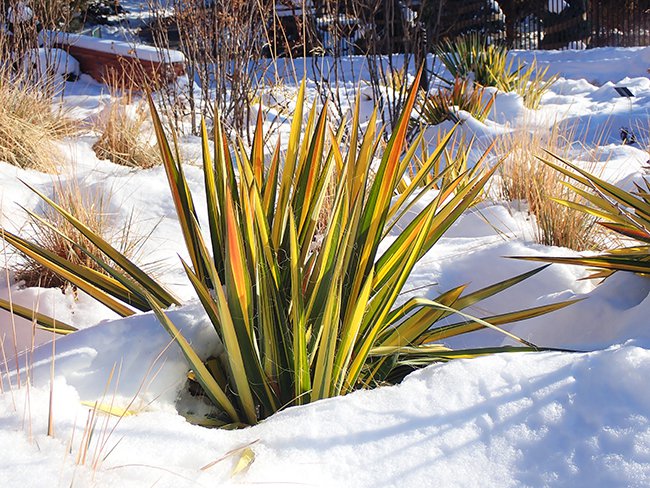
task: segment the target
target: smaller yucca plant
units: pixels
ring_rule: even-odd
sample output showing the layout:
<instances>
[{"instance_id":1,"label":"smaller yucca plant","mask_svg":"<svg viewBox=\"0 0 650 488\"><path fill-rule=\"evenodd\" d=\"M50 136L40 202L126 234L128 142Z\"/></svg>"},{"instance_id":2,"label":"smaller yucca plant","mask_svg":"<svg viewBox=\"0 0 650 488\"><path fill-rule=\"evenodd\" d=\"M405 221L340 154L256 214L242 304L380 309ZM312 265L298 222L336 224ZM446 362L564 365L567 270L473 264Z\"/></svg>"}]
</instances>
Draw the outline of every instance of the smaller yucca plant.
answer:
<instances>
[{"instance_id":1,"label":"smaller yucca plant","mask_svg":"<svg viewBox=\"0 0 650 488\"><path fill-rule=\"evenodd\" d=\"M539 109L542 97L557 79L559 75L547 76L549 67L539 68L535 59L528 65L508 59L508 50L506 46L499 44L490 44L486 38L478 33L471 33L453 40L443 40L435 49L436 56L453 76L455 80L459 78L472 80L482 86L493 86L504 92L515 92L522 96L524 104L529 109ZM442 78L449 86L453 86L454 81Z\"/></svg>"},{"instance_id":2,"label":"smaller yucca plant","mask_svg":"<svg viewBox=\"0 0 650 488\"><path fill-rule=\"evenodd\" d=\"M525 106L530 109L535 110L539 108L543 96L559 78L558 73L548 77L548 72L549 66L542 68L538 68L536 60L533 60L528 67L523 69L520 73L513 90L517 93L522 96Z\"/></svg>"},{"instance_id":3,"label":"smaller yucca plant","mask_svg":"<svg viewBox=\"0 0 650 488\"><path fill-rule=\"evenodd\" d=\"M486 121L494 102L494 95L484 100L485 88L472 82L465 78L456 78L453 84L450 88L443 87L431 94L424 95L418 108L420 122L429 125L436 125L448 120L456 123L461 121L458 114L460 110L468 112L476 119L480 121Z\"/></svg>"},{"instance_id":4,"label":"smaller yucca plant","mask_svg":"<svg viewBox=\"0 0 650 488\"><path fill-rule=\"evenodd\" d=\"M496 77L500 75L498 68L506 66L508 50L506 46L501 44L490 44L486 37L477 32L473 32L453 39L446 39L439 43L434 49L436 56L443 64L452 76L452 80L441 78L451 86L456 78L468 79L472 77L475 82L483 86L496 86L495 81Z\"/></svg>"},{"instance_id":5,"label":"smaller yucca plant","mask_svg":"<svg viewBox=\"0 0 650 488\"><path fill-rule=\"evenodd\" d=\"M547 76L549 67L539 68L535 59L528 65L518 62L515 68L515 59L504 65L496 65L490 69L495 69L494 84L499 90L506 92L514 92L518 94L522 97L524 105L527 109L535 110L539 108L543 96L557 80L560 75Z\"/></svg>"}]
</instances>

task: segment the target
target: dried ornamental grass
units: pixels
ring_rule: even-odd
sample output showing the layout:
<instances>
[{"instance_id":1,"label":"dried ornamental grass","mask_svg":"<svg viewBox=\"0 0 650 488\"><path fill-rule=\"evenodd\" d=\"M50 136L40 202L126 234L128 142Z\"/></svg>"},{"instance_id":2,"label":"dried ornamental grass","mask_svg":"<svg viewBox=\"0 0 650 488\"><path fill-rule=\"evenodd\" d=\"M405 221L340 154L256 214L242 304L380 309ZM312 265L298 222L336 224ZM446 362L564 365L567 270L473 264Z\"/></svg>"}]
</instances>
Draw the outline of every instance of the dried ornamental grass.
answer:
<instances>
[{"instance_id":1,"label":"dried ornamental grass","mask_svg":"<svg viewBox=\"0 0 650 488\"><path fill-rule=\"evenodd\" d=\"M116 164L136 168L147 169L160 164L159 152L156 146L147 140L146 135L149 131L150 121L145 106L141 103L134 105L129 104L129 97L123 97L113 101L106 111L105 117L98 128L101 133L99 140L93 145L93 149L99 159L107 159Z\"/></svg>"},{"instance_id":2,"label":"dried ornamental grass","mask_svg":"<svg viewBox=\"0 0 650 488\"><path fill-rule=\"evenodd\" d=\"M571 134L565 137L560 135L556 125L550 132L541 128L519 129L497 139L496 154L504 155L505 159L500 171L501 195L508 201L526 201L529 211L536 219L536 241L544 245L564 247L576 250L595 250L602 249L603 243L602 229L598 227L594 216L567 206L558 205L553 199L560 199L570 201L576 204L584 204L584 198L566 186L567 178L538 159L547 155L546 151L566 155L569 150L572 139Z\"/></svg>"},{"instance_id":3,"label":"dried ornamental grass","mask_svg":"<svg viewBox=\"0 0 650 488\"><path fill-rule=\"evenodd\" d=\"M61 155L55 142L67 136L73 134L76 130L75 124L60 110L53 110L51 98L45 95L38 89L16 81L4 78L0 74L0 160L4 161L22 168L33 169L46 172L53 172L56 164Z\"/></svg>"}]
</instances>

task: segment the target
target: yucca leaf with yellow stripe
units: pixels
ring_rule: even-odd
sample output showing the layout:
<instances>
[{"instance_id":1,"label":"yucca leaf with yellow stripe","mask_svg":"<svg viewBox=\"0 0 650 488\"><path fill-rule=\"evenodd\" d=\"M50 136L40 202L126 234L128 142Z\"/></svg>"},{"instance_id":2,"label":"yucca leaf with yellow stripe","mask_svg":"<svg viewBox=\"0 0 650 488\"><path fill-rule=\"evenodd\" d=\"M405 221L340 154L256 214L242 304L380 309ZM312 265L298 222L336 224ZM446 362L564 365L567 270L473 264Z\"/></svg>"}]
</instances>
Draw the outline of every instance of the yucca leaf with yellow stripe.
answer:
<instances>
[{"instance_id":1,"label":"yucca leaf with yellow stripe","mask_svg":"<svg viewBox=\"0 0 650 488\"><path fill-rule=\"evenodd\" d=\"M35 311L30 308L22 306L11 301L0 298L0 308L36 324L40 329L58 334L65 335L75 332L79 329L60 321L41 313Z\"/></svg>"},{"instance_id":2,"label":"yucca leaf with yellow stripe","mask_svg":"<svg viewBox=\"0 0 650 488\"><path fill-rule=\"evenodd\" d=\"M202 155L204 182L208 220L213 257L219 271L223 270L222 264L224 260L220 243L222 240L223 229L221 224L223 211L220 206L217 191L216 177L213 160L210 153L208 133L206 124L203 118L201 122L202 146ZM218 137L215 131L215 148L219 146ZM214 155L217 160L220 156L218 152ZM197 255L194 259L198 259Z\"/></svg>"},{"instance_id":3,"label":"yucca leaf with yellow stripe","mask_svg":"<svg viewBox=\"0 0 650 488\"><path fill-rule=\"evenodd\" d=\"M650 204L626 191L593 175L574 164L561 157L553 155L554 157L573 170L573 172L562 167L547 160L541 159L544 163L571 178L584 184L589 187L594 187L605 195L614 199L622 204L635 209L635 212L646 220L650 220Z\"/></svg>"},{"instance_id":4,"label":"yucca leaf with yellow stripe","mask_svg":"<svg viewBox=\"0 0 650 488\"><path fill-rule=\"evenodd\" d=\"M107 290L109 281L107 277L89 268L71 263L52 252L3 230L2 237L11 245L30 258L48 268L104 305L121 316L134 315L134 311L123 303L116 299L112 293ZM119 297L125 299L124 290L120 289ZM110 282L110 289L116 288L115 283Z\"/></svg>"},{"instance_id":5,"label":"yucca leaf with yellow stripe","mask_svg":"<svg viewBox=\"0 0 650 488\"><path fill-rule=\"evenodd\" d=\"M414 344L432 325L443 317L446 311L438 308L422 306L428 301L423 299L416 302L410 302L407 307L417 304L418 311L398 322L395 321L392 313L390 322L395 325L387 330L378 338L378 342L383 346L406 346ZM466 286L460 286L448 291L436 298L436 302L453 308L464 290ZM398 309L397 316L404 315L404 312Z\"/></svg>"},{"instance_id":6,"label":"yucca leaf with yellow stripe","mask_svg":"<svg viewBox=\"0 0 650 488\"><path fill-rule=\"evenodd\" d=\"M292 185L292 181L296 174L300 144L300 136L302 132L304 99L305 93L305 80L303 80L298 91L297 101L293 116L281 180L279 187L276 208L280 214L273 219L272 234L272 241L276 250L280 248L282 239L285 233L288 216L285 210L289 207L289 202L291 197Z\"/></svg>"},{"instance_id":7,"label":"yucca leaf with yellow stripe","mask_svg":"<svg viewBox=\"0 0 650 488\"><path fill-rule=\"evenodd\" d=\"M488 323L494 326L500 326L537 317L543 315L559 310L579 301L581 301L576 299L526 309L482 318L481 321L474 320L472 316L467 315L465 321L434 328L421 336L417 343L422 344L432 342L437 342L452 337L483 329L487 327L484 323ZM449 311L453 314L457 311Z\"/></svg>"},{"instance_id":8,"label":"yucca leaf with yellow stripe","mask_svg":"<svg viewBox=\"0 0 650 488\"><path fill-rule=\"evenodd\" d=\"M298 242L298 237L293 212L289 213L290 245L291 296L292 300L290 313L292 320L292 330L293 342L292 346L294 383L295 387L294 391L295 399L298 404L306 403L309 399L305 396L311 391L312 384L307 347L307 317L304 304L302 284L303 280L300 264L300 252Z\"/></svg>"},{"instance_id":9,"label":"yucca leaf with yellow stripe","mask_svg":"<svg viewBox=\"0 0 650 488\"><path fill-rule=\"evenodd\" d=\"M228 397L225 391L215 380L191 346L172 322L165 314L163 310L158 306L155 300L151 300L152 309L160 322L180 347L184 355L194 372L196 381L200 383L207 395L213 402L224 410L234 422L239 422L239 416L236 409ZM256 418L253 416L253 423ZM251 421L251 417L247 420Z\"/></svg>"},{"instance_id":10,"label":"yucca leaf with yellow stripe","mask_svg":"<svg viewBox=\"0 0 650 488\"><path fill-rule=\"evenodd\" d=\"M196 214L191 194L178 158L174 156L164 131L163 125L157 112L151 94L148 98L151 110L153 126L172 197L181 229L192 264L201 279L205 279L206 273L204 265L200 260L196 241L194 237L199 231L193 224L196 219Z\"/></svg>"}]
</instances>

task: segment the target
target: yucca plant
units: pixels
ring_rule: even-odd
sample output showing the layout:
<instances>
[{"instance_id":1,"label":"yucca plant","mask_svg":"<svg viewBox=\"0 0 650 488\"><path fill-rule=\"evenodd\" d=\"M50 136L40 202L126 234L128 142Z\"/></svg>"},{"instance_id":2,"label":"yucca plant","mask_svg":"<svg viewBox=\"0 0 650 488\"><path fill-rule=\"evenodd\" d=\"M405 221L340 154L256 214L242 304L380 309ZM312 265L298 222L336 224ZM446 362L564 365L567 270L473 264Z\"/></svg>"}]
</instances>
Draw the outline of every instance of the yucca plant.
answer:
<instances>
[{"instance_id":1,"label":"yucca plant","mask_svg":"<svg viewBox=\"0 0 650 488\"><path fill-rule=\"evenodd\" d=\"M435 49L436 56L443 64L456 80L460 78L466 80L472 78L476 84L483 86L493 86L504 92L515 92L522 96L524 104L529 109L538 109L543 96L557 79L559 75L547 76L549 67L539 68L535 59L528 65L512 59L508 61L508 50L506 46L499 44L489 44L486 38L478 33L471 33L453 40L444 40ZM450 86L455 86L456 81L440 78Z\"/></svg>"},{"instance_id":2,"label":"yucca plant","mask_svg":"<svg viewBox=\"0 0 650 488\"><path fill-rule=\"evenodd\" d=\"M496 86L503 91L512 91L522 96L524 105L527 109L537 110L541 104L541 100L543 96L559 78L558 73L548 77L549 66L539 68L535 59L528 65L519 64L516 69L513 69L513 60L506 69L507 72L516 73L514 77L509 79L509 85Z\"/></svg>"},{"instance_id":3,"label":"yucca plant","mask_svg":"<svg viewBox=\"0 0 650 488\"><path fill-rule=\"evenodd\" d=\"M230 146L218 117L215 122L211 152L206 124L202 124L204 182L208 218L207 241L196 218L196 206L181 165L170 145L152 102L153 118L161 153L190 260L182 264L224 347L224 352L205 365L163 310L177 300L85 226L45 198L113 261L112 267L96 256L112 277L100 279L78 267L75 276L97 298L114 309L117 302L133 313L132 308L151 309L181 348L191 366L192 376L223 413L223 424L253 424L286 406L297 405L400 379L413 368L458 357L473 357L499 351L536 350L534 346L499 328L503 324L536 316L567 306L566 302L477 319L462 311L540 271L542 267L468 294L461 285L433 299L401 297L404 285L414 266L477 197L496 168L476 172L468 183L462 175L443 184L431 200L380 254L380 245L408 206L426 191L419 184L444 151L448 138L444 138L406 188L398 190L413 155L412 147L404 152L410 114L417 96L413 87L402 115L378 162L374 159L379 145L375 111L364 135L359 137L359 104L352 120L346 152L340 150L345 128L332 132L328 126L326 106L318 115L313 107L303 128L304 82L300 89L286 152L282 154L279 144L268 161L264 155L263 117L259 115L250 153L240 144ZM438 343L448 338L487 327L493 328L524 345L454 352ZM29 253L39 254L32 244L7 233L6 240ZM75 275L66 263L52 260L53 266ZM327 225L322 229L322 209L328 208Z\"/></svg>"},{"instance_id":4,"label":"yucca plant","mask_svg":"<svg viewBox=\"0 0 650 488\"><path fill-rule=\"evenodd\" d=\"M575 183L565 182L566 186L586 203L579 203L573 200L554 198L556 202L572 209L584 212L597 218L599 224L631 241L629 246L620 247L595 256L573 257L518 257L525 259L585 266L597 270L589 278L606 278L616 271L629 271L642 274L650 274L650 182L645 178L643 186L636 184L636 192L629 192L603 180L563 158L547 153L561 163L559 164L545 158L540 158L544 163L564 175Z\"/></svg>"},{"instance_id":5,"label":"yucca plant","mask_svg":"<svg viewBox=\"0 0 650 488\"><path fill-rule=\"evenodd\" d=\"M431 94L424 95L417 110L419 114L419 120L428 125L436 125L448 120L455 123L459 122L458 111L462 110L468 112L476 119L480 121L486 120L494 103L495 97L491 96L484 102L485 87L472 83L467 78L456 78L451 88L442 88Z\"/></svg>"},{"instance_id":6,"label":"yucca plant","mask_svg":"<svg viewBox=\"0 0 650 488\"><path fill-rule=\"evenodd\" d=\"M472 75L475 82L483 86L495 86L495 78L500 75L498 68L507 66L507 57L508 51L507 46L500 44L489 44L486 37L477 32L470 33L453 39L446 39L440 42L434 49L435 54L451 74L454 80L458 78L468 79ZM453 80L441 78L449 85L453 85Z\"/></svg>"}]
</instances>

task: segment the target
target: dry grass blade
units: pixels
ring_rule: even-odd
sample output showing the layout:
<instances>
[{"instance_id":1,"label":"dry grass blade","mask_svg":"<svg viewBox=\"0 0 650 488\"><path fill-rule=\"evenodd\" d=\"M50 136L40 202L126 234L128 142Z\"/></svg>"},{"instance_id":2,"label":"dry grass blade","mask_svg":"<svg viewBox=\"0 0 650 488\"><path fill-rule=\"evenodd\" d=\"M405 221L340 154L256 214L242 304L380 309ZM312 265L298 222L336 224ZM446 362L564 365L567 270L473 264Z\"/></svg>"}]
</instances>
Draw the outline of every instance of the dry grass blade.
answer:
<instances>
[{"instance_id":1,"label":"dry grass blade","mask_svg":"<svg viewBox=\"0 0 650 488\"><path fill-rule=\"evenodd\" d=\"M215 465L230 457L240 453L244 453L251 449L251 447L259 442L259 438L249 443L231 450L215 460L205 465L200 468L201 471L205 471L209 469Z\"/></svg>"}]
</instances>

